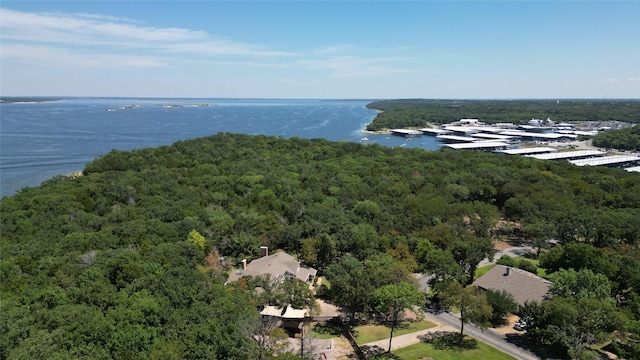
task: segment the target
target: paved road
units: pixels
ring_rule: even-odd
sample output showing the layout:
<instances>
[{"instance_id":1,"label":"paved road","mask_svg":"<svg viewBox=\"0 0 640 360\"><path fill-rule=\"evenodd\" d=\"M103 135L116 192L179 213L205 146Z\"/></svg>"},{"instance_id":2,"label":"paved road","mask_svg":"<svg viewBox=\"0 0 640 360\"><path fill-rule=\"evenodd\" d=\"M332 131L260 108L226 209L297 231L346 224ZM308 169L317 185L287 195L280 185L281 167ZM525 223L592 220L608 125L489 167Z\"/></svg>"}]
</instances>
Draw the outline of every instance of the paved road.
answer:
<instances>
[{"instance_id":1,"label":"paved road","mask_svg":"<svg viewBox=\"0 0 640 360\"><path fill-rule=\"evenodd\" d=\"M491 261L486 258L479 263L477 267L481 267L489 264L494 263L503 255L507 255L513 257L522 256L533 252L536 250L532 246L526 245L524 246L514 246L500 251L496 251L495 255Z\"/></svg>"},{"instance_id":2,"label":"paved road","mask_svg":"<svg viewBox=\"0 0 640 360\"><path fill-rule=\"evenodd\" d=\"M484 332L474 325L469 323L464 325L464 333L488 344L520 360L536 360L541 359L534 354L507 341L505 336L499 333L489 329L485 330ZM438 313L426 312L427 316L435 320L443 325L455 328L459 331L460 327L460 321L458 317L448 312L440 312Z\"/></svg>"}]
</instances>

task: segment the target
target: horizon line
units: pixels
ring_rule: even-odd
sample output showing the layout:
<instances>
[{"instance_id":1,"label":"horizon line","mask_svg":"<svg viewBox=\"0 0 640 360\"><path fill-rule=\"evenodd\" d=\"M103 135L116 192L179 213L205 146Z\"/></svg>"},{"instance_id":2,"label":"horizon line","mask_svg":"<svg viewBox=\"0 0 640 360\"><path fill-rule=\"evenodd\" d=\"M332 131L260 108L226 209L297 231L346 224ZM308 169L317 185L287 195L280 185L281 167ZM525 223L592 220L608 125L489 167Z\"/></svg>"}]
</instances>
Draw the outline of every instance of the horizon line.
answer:
<instances>
[{"instance_id":1,"label":"horizon line","mask_svg":"<svg viewBox=\"0 0 640 360\"><path fill-rule=\"evenodd\" d=\"M371 101L385 101L408 100L441 100L445 101L449 100L456 101L511 101L534 100L544 101L549 100L565 101L568 100L640 100L640 97L636 98L630 97L621 97L611 98L605 97L601 98L585 97L550 97L546 98L524 97L502 98L440 98L410 97L388 98L366 98L350 97L340 98L284 97L195 97L173 96L88 96L66 95L62 96L50 95L0 95L0 100L4 99L25 98L34 98L67 99L71 98L80 99L96 99L100 98L105 99L208 99L231 100L316 100Z\"/></svg>"}]
</instances>

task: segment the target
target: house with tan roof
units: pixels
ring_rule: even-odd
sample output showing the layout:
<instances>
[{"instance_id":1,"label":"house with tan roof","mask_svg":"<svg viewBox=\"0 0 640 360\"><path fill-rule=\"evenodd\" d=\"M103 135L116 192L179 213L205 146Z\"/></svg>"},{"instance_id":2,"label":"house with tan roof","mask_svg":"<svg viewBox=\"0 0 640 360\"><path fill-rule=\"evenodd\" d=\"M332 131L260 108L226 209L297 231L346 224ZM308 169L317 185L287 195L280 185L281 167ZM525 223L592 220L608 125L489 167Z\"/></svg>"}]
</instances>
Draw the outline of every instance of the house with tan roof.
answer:
<instances>
[{"instance_id":1,"label":"house with tan roof","mask_svg":"<svg viewBox=\"0 0 640 360\"><path fill-rule=\"evenodd\" d=\"M474 281L474 285L482 289L500 291L504 290L513 295L516 302L519 306L523 305L527 301L541 301L547 298L551 282L534 274L523 270L502 265L496 265L485 274Z\"/></svg>"},{"instance_id":2,"label":"house with tan roof","mask_svg":"<svg viewBox=\"0 0 640 360\"><path fill-rule=\"evenodd\" d=\"M282 281L296 278L307 283L312 284L317 273L317 270L303 264L290 255L284 252L278 252L272 255L268 255L268 249L261 248L262 257L253 260L247 265L245 260L243 260L243 269L232 272L226 282L234 282L244 276L253 276L268 275L275 281Z\"/></svg>"}]
</instances>

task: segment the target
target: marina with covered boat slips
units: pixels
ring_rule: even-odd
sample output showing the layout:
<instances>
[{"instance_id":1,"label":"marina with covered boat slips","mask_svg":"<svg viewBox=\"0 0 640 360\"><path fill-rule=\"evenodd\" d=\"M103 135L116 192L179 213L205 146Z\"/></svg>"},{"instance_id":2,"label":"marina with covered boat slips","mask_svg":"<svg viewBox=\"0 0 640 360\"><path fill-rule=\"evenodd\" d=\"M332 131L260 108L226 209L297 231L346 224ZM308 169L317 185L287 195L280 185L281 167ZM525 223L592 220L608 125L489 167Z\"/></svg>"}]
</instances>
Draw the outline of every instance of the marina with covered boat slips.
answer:
<instances>
[{"instance_id":1,"label":"marina with covered boat slips","mask_svg":"<svg viewBox=\"0 0 640 360\"><path fill-rule=\"evenodd\" d=\"M514 155L522 155L542 160L566 160L578 166L603 166L635 169L640 163L640 158L639 154L620 155L615 153L611 154L601 150L592 149L570 150L559 149L569 147L563 144L556 147L520 147L533 142L537 144L576 142L579 136L594 136L598 131L575 130L572 125L563 123L562 126L553 126L551 119L541 120L532 119L529 125L502 124L488 125L483 124L474 119L463 119L457 123L445 124L440 127L424 128L416 130L402 129L392 129L391 134L408 137L415 137L424 135L433 136L439 141L443 142L443 148L488 151ZM571 149L576 147L572 144Z\"/></svg>"},{"instance_id":2,"label":"marina with covered boat slips","mask_svg":"<svg viewBox=\"0 0 640 360\"><path fill-rule=\"evenodd\" d=\"M568 141L577 140L578 136L585 135L594 135L598 132L577 131L569 129L564 123L562 128L547 126L521 125L506 124L486 125L477 121L476 119L463 119L457 123L445 124L438 128L434 127L417 129L389 129L393 135L408 137L416 137L424 135L434 136L439 140L448 143L467 143L485 141L492 141L514 143L525 141ZM546 121L533 119L529 123L548 123L552 120L547 119Z\"/></svg>"}]
</instances>

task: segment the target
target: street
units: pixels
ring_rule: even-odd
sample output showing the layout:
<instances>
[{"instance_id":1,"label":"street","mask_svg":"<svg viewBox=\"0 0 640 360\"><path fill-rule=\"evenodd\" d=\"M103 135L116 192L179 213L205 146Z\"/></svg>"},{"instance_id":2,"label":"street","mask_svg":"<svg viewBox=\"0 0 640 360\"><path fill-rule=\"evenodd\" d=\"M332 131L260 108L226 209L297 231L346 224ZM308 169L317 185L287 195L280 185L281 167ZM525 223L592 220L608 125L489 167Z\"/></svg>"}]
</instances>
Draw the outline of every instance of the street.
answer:
<instances>
[{"instance_id":1,"label":"street","mask_svg":"<svg viewBox=\"0 0 640 360\"><path fill-rule=\"evenodd\" d=\"M537 360L541 358L528 351L508 342L505 336L489 329L484 331L470 323L464 325L464 333L488 344L510 355L522 360ZM437 312L425 311L425 315L430 318L432 318L438 322L456 329L459 331L460 327L460 318L448 312Z\"/></svg>"}]
</instances>

